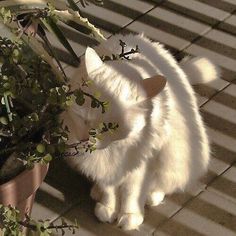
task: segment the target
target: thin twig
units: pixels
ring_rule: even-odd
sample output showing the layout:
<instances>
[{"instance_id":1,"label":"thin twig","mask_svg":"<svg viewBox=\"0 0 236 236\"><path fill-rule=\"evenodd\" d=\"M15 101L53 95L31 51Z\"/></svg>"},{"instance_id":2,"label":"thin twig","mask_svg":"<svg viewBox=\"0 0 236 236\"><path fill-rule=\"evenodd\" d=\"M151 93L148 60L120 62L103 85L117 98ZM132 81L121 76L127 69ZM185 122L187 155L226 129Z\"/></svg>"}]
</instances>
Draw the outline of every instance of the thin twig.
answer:
<instances>
[{"instance_id":1,"label":"thin twig","mask_svg":"<svg viewBox=\"0 0 236 236\"><path fill-rule=\"evenodd\" d=\"M92 95L83 91L83 94L86 96L91 98L91 99L96 101L102 108L102 113L106 112L105 111L104 102L102 102L98 99Z\"/></svg>"},{"instance_id":2,"label":"thin twig","mask_svg":"<svg viewBox=\"0 0 236 236\"><path fill-rule=\"evenodd\" d=\"M137 53L141 53L140 52L137 44L135 49L132 48L130 51L125 52L125 47L127 46L126 43L121 40L120 41L120 46L122 47L122 51L119 55L119 58L123 58L129 60L130 60L129 56L127 56L133 54Z\"/></svg>"},{"instance_id":3,"label":"thin twig","mask_svg":"<svg viewBox=\"0 0 236 236\"><path fill-rule=\"evenodd\" d=\"M60 69L60 70L63 74L65 81L68 82L68 79L64 70L60 62L52 49L51 43L49 41L46 36L47 35L42 35L42 34L38 32L39 35L43 40L49 51L53 57L56 61Z\"/></svg>"},{"instance_id":4,"label":"thin twig","mask_svg":"<svg viewBox=\"0 0 236 236\"><path fill-rule=\"evenodd\" d=\"M77 226L74 225L49 225L49 226L45 228L45 227L42 226L41 229L41 231L44 231L48 229L57 229L72 228ZM37 231L37 229L36 225L31 224L26 221L18 221L19 224L26 228L30 229L34 231Z\"/></svg>"},{"instance_id":5,"label":"thin twig","mask_svg":"<svg viewBox=\"0 0 236 236\"><path fill-rule=\"evenodd\" d=\"M11 122L12 120L12 112L11 112L8 100L8 97L5 93L4 95L4 101L6 108L8 116L9 121Z\"/></svg>"}]
</instances>

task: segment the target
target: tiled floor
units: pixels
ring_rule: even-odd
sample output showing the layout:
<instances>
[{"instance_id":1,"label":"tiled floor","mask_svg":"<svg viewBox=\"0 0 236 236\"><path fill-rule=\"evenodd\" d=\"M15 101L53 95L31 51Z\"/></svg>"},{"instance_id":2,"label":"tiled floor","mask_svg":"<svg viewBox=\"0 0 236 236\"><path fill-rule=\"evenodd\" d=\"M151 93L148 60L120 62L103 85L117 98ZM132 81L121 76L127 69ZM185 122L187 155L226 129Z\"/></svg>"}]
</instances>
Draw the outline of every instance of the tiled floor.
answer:
<instances>
[{"instance_id":1,"label":"tiled floor","mask_svg":"<svg viewBox=\"0 0 236 236\"><path fill-rule=\"evenodd\" d=\"M236 83L236 0L153 0L105 0L105 8L100 8L90 5L83 13L101 28L107 37L112 37L112 33L143 32L152 39L164 43L177 59L181 58L186 54L208 56L222 67L222 79L206 85L195 86L195 90L199 100L199 105L208 129L213 151L209 171L198 186L186 193L180 193L167 196L165 202L157 207L146 209L145 221L138 231L125 232L112 225L99 223L93 215L94 202L89 198L89 191L91 184L83 177L66 167L63 162L58 161L53 163L46 179L39 191L38 191L32 214L36 218L47 218L57 222L62 215L67 221L72 221L77 218L81 227L76 235L87 236L133 235L178 236L198 236L202 235L227 236L236 235ZM82 55L87 44L94 45L94 41L85 36L65 29L78 55ZM73 73L73 63L66 52L62 51L60 44L55 42L55 46L59 53L68 73ZM67 231L65 235L72 235Z\"/></svg>"}]
</instances>

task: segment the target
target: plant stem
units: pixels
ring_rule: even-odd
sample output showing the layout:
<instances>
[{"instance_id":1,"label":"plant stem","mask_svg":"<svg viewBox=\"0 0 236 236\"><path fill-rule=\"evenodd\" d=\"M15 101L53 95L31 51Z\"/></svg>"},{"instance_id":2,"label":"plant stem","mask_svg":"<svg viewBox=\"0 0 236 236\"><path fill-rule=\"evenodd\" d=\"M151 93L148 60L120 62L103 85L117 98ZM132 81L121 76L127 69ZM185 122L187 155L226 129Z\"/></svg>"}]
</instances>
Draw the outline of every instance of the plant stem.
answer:
<instances>
[{"instance_id":1,"label":"plant stem","mask_svg":"<svg viewBox=\"0 0 236 236\"><path fill-rule=\"evenodd\" d=\"M46 228L42 226L41 229L41 231L44 231L48 229L59 229L72 228L77 226L73 225L69 225L65 224L67 225L50 225L47 227ZM37 231L37 229L36 225L28 223L27 221L18 221L19 224L24 227L34 231Z\"/></svg>"},{"instance_id":2,"label":"plant stem","mask_svg":"<svg viewBox=\"0 0 236 236\"><path fill-rule=\"evenodd\" d=\"M31 230L36 231L37 229L37 227L35 225L27 223L26 221L18 221L18 223L22 226Z\"/></svg>"},{"instance_id":3,"label":"plant stem","mask_svg":"<svg viewBox=\"0 0 236 236\"><path fill-rule=\"evenodd\" d=\"M45 34L45 36L41 34L38 32L39 35L43 40L49 51L56 61L60 69L63 74L64 78L67 83L68 79L64 70L60 62L52 49L52 47L49 41L46 36Z\"/></svg>"},{"instance_id":4,"label":"plant stem","mask_svg":"<svg viewBox=\"0 0 236 236\"><path fill-rule=\"evenodd\" d=\"M10 122L11 120L12 122L12 115L9 104L7 95L5 93L4 96L4 100L7 111L8 117Z\"/></svg>"},{"instance_id":5,"label":"plant stem","mask_svg":"<svg viewBox=\"0 0 236 236\"><path fill-rule=\"evenodd\" d=\"M45 229L59 229L70 228L77 227L74 225L52 225L50 226L49 226Z\"/></svg>"},{"instance_id":6,"label":"plant stem","mask_svg":"<svg viewBox=\"0 0 236 236\"><path fill-rule=\"evenodd\" d=\"M83 91L83 94L88 97L89 97L93 100L95 100L99 105L100 103L100 105L102 108L102 113L106 112L105 111L104 105L103 102L102 102L98 99L92 95Z\"/></svg>"}]
</instances>

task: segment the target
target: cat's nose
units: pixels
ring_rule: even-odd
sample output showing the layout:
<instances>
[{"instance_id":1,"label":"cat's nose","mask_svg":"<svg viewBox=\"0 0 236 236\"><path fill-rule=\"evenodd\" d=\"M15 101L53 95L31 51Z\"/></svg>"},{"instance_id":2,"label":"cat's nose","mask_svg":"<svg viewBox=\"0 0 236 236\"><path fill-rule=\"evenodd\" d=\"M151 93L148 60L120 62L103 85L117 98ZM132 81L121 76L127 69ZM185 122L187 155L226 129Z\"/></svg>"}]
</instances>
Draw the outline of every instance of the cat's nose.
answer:
<instances>
[{"instance_id":1,"label":"cat's nose","mask_svg":"<svg viewBox=\"0 0 236 236\"><path fill-rule=\"evenodd\" d=\"M80 141L88 141L89 139L89 129L86 129L79 131L80 133L79 137L80 135Z\"/></svg>"}]
</instances>

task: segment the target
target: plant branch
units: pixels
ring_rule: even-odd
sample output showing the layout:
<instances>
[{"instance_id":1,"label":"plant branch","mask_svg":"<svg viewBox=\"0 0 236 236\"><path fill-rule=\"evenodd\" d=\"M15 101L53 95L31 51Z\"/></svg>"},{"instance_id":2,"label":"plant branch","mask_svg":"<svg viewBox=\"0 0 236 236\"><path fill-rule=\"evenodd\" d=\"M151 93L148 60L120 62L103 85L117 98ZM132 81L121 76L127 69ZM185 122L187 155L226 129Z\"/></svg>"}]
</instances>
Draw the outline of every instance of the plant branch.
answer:
<instances>
[{"instance_id":1,"label":"plant branch","mask_svg":"<svg viewBox=\"0 0 236 236\"><path fill-rule=\"evenodd\" d=\"M93 100L98 104L99 104L99 107L100 105L102 109L102 113L105 113L105 109L104 102L102 102L98 99L92 95L83 91L83 94L88 97L89 97Z\"/></svg>"},{"instance_id":2,"label":"plant branch","mask_svg":"<svg viewBox=\"0 0 236 236\"><path fill-rule=\"evenodd\" d=\"M120 46L122 47L122 51L119 55L119 58L123 58L127 60L130 60L129 55L133 54L140 53L140 51L138 47L138 46L137 44L134 50L134 48L130 49L130 51L125 52L125 47L127 46L126 43L121 40L119 40L120 42Z\"/></svg>"},{"instance_id":3,"label":"plant branch","mask_svg":"<svg viewBox=\"0 0 236 236\"><path fill-rule=\"evenodd\" d=\"M79 227L76 225L72 225L65 224L61 225L50 225L47 227L45 227L41 226L41 231L44 231L48 229L60 229L71 228L75 228ZM28 223L27 220L25 221L18 221L18 222L20 225L33 231L37 231L37 226L33 224Z\"/></svg>"}]
</instances>

